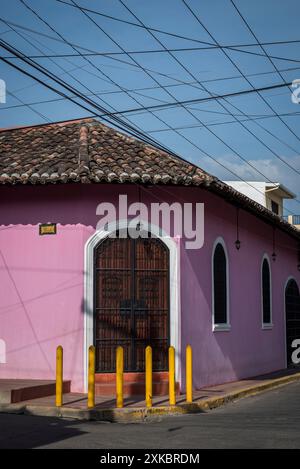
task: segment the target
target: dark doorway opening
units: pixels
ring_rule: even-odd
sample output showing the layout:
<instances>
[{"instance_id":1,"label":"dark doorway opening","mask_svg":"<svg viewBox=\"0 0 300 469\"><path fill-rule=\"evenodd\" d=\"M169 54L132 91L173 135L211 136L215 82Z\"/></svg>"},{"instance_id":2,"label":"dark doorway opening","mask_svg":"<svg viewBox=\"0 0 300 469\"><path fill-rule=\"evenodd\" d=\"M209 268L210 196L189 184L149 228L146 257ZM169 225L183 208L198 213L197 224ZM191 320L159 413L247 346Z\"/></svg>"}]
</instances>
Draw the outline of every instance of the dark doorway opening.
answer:
<instances>
[{"instance_id":1,"label":"dark doorway opening","mask_svg":"<svg viewBox=\"0 0 300 469\"><path fill-rule=\"evenodd\" d=\"M292 360L292 354L295 349L292 346L293 341L296 339L300 339L300 298L299 289L297 284L295 280L291 279L286 286L285 295L286 321L286 339L287 361L287 367L294 367L295 365Z\"/></svg>"}]
</instances>

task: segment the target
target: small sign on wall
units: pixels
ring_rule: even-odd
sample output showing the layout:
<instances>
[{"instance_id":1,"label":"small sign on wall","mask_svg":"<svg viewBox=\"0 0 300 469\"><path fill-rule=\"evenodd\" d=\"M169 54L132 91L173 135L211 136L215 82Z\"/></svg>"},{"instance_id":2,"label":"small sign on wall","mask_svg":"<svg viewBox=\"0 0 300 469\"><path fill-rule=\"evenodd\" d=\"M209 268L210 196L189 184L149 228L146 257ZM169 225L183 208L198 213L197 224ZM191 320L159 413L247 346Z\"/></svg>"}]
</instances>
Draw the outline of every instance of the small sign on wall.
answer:
<instances>
[{"instance_id":1,"label":"small sign on wall","mask_svg":"<svg viewBox=\"0 0 300 469\"><path fill-rule=\"evenodd\" d=\"M39 235L55 235L57 232L57 227L55 223L47 223L43 224L40 224L39 227Z\"/></svg>"}]
</instances>

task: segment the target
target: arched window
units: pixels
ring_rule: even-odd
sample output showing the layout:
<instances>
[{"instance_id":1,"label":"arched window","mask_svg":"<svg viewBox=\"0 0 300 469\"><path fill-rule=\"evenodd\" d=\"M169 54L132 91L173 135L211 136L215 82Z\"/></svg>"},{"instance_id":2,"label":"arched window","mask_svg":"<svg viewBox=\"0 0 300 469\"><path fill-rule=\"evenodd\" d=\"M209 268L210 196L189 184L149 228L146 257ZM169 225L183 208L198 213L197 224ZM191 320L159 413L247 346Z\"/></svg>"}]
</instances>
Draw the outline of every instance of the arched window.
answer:
<instances>
[{"instance_id":1,"label":"arched window","mask_svg":"<svg viewBox=\"0 0 300 469\"><path fill-rule=\"evenodd\" d=\"M272 326L272 296L271 281L271 277L270 264L268 259L265 255L262 263L261 274L261 278L262 300L262 321L263 327L268 327Z\"/></svg>"},{"instance_id":2,"label":"arched window","mask_svg":"<svg viewBox=\"0 0 300 469\"><path fill-rule=\"evenodd\" d=\"M213 330L227 330L230 328L229 321L229 313L228 309L229 301L228 276L228 265L227 256L224 243L221 240L216 242L213 254L213 325Z\"/></svg>"},{"instance_id":3,"label":"arched window","mask_svg":"<svg viewBox=\"0 0 300 469\"><path fill-rule=\"evenodd\" d=\"M293 353L295 350L295 343L300 337L300 294L298 284L294 278L290 277L286 283L285 292L285 304L286 326L286 334L287 366L290 367L294 367L299 364L293 360Z\"/></svg>"}]
</instances>

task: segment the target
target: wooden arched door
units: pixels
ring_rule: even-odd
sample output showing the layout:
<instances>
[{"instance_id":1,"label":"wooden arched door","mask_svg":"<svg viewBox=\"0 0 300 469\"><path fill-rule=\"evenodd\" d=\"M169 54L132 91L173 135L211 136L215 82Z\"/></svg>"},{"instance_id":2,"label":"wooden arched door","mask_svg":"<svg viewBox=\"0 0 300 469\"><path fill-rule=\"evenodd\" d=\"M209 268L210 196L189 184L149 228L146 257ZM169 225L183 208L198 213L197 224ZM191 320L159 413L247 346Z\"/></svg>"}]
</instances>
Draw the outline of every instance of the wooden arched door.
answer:
<instances>
[{"instance_id":1,"label":"wooden arched door","mask_svg":"<svg viewBox=\"0 0 300 469\"><path fill-rule=\"evenodd\" d=\"M124 367L125 371L137 372L145 370L145 347L150 344L153 349L153 371L160 371L167 370L168 362L169 330L169 250L158 238L136 238L108 237L98 245L95 251L95 271L94 292L95 296L94 327L94 341L96 349L96 372L115 372L115 348L120 345L124 348Z\"/></svg>"},{"instance_id":2,"label":"wooden arched door","mask_svg":"<svg viewBox=\"0 0 300 469\"><path fill-rule=\"evenodd\" d=\"M292 342L296 339L300 339L300 297L298 285L294 279L290 279L286 287L285 293L286 323L286 336L287 358L287 367L294 366L292 360L292 354L294 350L292 347Z\"/></svg>"}]
</instances>

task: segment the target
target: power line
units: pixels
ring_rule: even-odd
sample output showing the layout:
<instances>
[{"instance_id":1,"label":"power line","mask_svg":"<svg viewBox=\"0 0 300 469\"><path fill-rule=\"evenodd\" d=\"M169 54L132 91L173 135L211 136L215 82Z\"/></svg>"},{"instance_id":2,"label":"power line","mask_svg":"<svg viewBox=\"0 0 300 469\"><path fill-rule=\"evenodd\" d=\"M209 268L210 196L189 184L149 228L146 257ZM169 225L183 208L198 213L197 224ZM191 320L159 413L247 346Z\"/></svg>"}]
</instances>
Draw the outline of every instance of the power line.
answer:
<instances>
[{"instance_id":1,"label":"power line","mask_svg":"<svg viewBox=\"0 0 300 469\"><path fill-rule=\"evenodd\" d=\"M95 51L84 47L77 44L72 43L66 40L62 40L54 37L48 34L43 33L7 20L0 18L0 21L4 22L8 25L12 25L23 30L28 31L37 35L42 36L60 43L66 44L72 48L80 49L91 53L95 53ZM104 56L104 58L119 62L130 66L136 69L141 69L137 65L131 62L112 56ZM149 71L156 74L175 81L181 81L167 74L162 73L156 70L150 69L146 69Z\"/></svg>"},{"instance_id":2,"label":"power line","mask_svg":"<svg viewBox=\"0 0 300 469\"><path fill-rule=\"evenodd\" d=\"M184 130L188 129L201 128L206 126L209 127L237 123L236 119L229 121L219 121L211 123L207 122L205 124L198 124L175 127L164 129L155 129L147 132L148 134L157 133L168 132L174 130ZM47 104L66 100L67 98L58 98L41 101L26 103L3 107L1 105L0 111L15 109L43 104ZM245 122L261 120L273 118L276 116L272 115L252 115L246 114L247 118L240 120L240 122ZM196 111L224 115L228 115L229 118L229 113L222 113L224 112L195 108L189 108ZM278 137L272 133L269 133L276 139L294 151L296 150ZM284 113L280 116L298 117L300 113ZM141 115L147 113L147 109L135 113L134 116ZM84 95L87 96L107 94L111 92L103 93L94 93L90 95ZM122 115L122 111L114 113L115 114ZM243 114L232 114L235 116L243 116ZM17 99L19 99L12 93L8 93L10 94ZM91 117L97 117L97 114L92 114ZM76 96L71 94L70 98L74 98ZM266 132L270 132L269 130L265 129Z\"/></svg>"},{"instance_id":3,"label":"power line","mask_svg":"<svg viewBox=\"0 0 300 469\"><path fill-rule=\"evenodd\" d=\"M230 147L225 143L227 142L223 142L224 144L228 146L229 149ZM21 0L22 2L23 3L24 3L23 0ZM245 162L248 160L244 160ZM76 3L74 2L73 2L74 4ZM232 151L234 151L233 148ZM118 44L117 45L120 47ZM217 137L215 134L214 135ZM247 163L249 164L248 161ZM255 169L257 170L256 167ZM199 122L201 122L200 120Z\"/></svg>"},{"instance_id":4,"label":"power line","mask_svg":"<svg viewBox=\"0 0 300 469\"><path fill-rule=\"evenodd\" d=\"M79 7L79 8L84 16L86 17L104 34L122 51L133 61L136 66L143 70L143 72L147 74L156 84L162 88L163 88L159 82L154 78L152 76L149 71L144 69L137 61L136 59L126 52L122 46L106 31L92 18L91 18L89 14L84 11ZM171 129L171 126L163 119L155 114L149 108L149 111L152 115L154 117L165 125ZM76 2L73 0L72 1L73 4L78 6ZM170 91L165 91L171 96L172 98L172 95L168 92Z\"/></svg>"},{"instance_id":5,"label":"power line","mask_svg":"<svg viewBox=\"0 0 300 469\"><path fill-rule=\"evenodd\" d=\"M86 69L87 65L83 65L81 66L77 65L70 70L66 70L61 67L62 66L55 61L55 65L65 71L60 75L57 76L62 76L68 74L75 79L75 77L69 73L77 70L84 69L86 73L97 78L99 78L106 83L111 84L111 80L106 80L105 78L101 77L97 74L90 71ZM157 98L148 96L138 92L141 91L154 89L145 87L140 89L126 89L126 91L138 94L149 99L152 99L161 102L165 102ZM109 91L100 93L100 92L95 93L91 93L91 95L108 95L117 93L121 93L124 91L119 91ZM21 88L15 89L14 92L19 92L29 88L38 85L34 83ZM35 39L34 39L38 44L42 45L47 49L51 50L51 49ZM16 34L20 35L19 31L15 31L13 27L11 26L10 27ZM182 86L181 83L170 85L167 86ZM68 59L65 60L72 65L76 65ZM28 36L25 32L23 34L24 39L28 42L28 41L24 36ZM28 58L28 59L33 57L24 54L24 57ZM39 50L34 44L30 42L31 45ZM5 58L12 57L14 56L3 56ZM1 107L0 110L5 108ZM86 86L83 83L82 86ZM51 102L51 100L48 101Z\"/></svg>"},{"instance_id":6,"label":"power line","mask_svg":"<svg viewBox=\"0 0 300 469\"><path fill-rule=\"evenodd\" d=\"M228 170L228 168L224 168L227 170ZM76 104L78 104L77 102ZM209 156L209 155L208 154L208 156ZM218 163L219 163L219 162L218 161Z\"/></svg>"},{"instance_id":7,"label":"power line","mask_svg":"<svg viewBox=\"0 0 300 469\"><path fill-rule=\"evenodd\" d=\"M74 46L65 39L65 37L61 34L34 10L24 1L26 0L20 0L21 3L32 13L49 28L62 40L72 48L76 52L88 63L98 72L112 83L126 94L130 99L134 100L137 104L141 105L141 102L139 101L128 92L127 89L122 87L101 69L94 64L89 58L83 56L81 52ZM107 102L102 99L105 104L110 106L113 110L117 110ZM140 95L149 99L149 97L139 92L134 93ZM158 100L155 97L154 100ZM102 79L101 77L98 78ZM90 90L86 87L90 91Z\"/></svg>"},{"instance_id":8,"label":"power line","mask_svg":"<svg viewBox=\"0 0 300 469\"><path fill-rule=\"evenodd\" d=\"M73 70L67 70L64 68L54 60L50 59L52 63L53 63L65 73L91 93L91 96L95 94L81 81L71 73L69 73ZM40 52L42 52L42 50L24 36L24 32L23 34L18 31L12 26L11 26L4 20L0 20L9 26L13 31L23 39L26 41L33 47ZM70 64L74 65L71 61L67 60ZM75 70L82 67L76 66ZM26 57L24 53L23 56L29 59L29 57ZM40 42L36 40L37 43L40 44Z\"/></svg>"},{"instance_id":9,"label":"power line","mask_svg":"<svg viewBox=\"0 0 300 469\"><path fill-rule=\"evenodd\" d=\"M123 51L124 51L123 47L110 35L101 27L84 11L79 7L83 14L94 24L115 44ZM209 131L225 145L245 162L259 173L266 177L252 165L244 158L239 154L231 147L222 140L208 128ZM125 52L134 62L137 65L141 67L143 71L163 89L174 99L174 96L162 86L161 86L159 82L149 74L149 72L144 69L132 56ZM176 132L183 138L195 146L193 142L185 136L180 133ZM162 119L155 115L159 120L173 130L173 128L166 122ZM185 108L188 112L202 124L203 124L189 109ZM137 18L128 7L121 2L135 18ZM164 45L154 36L157 41L164 47ZM74 5L77 5L75 1L71 0ZM202 150L196 146L200 151ZM196 78L191 75L194 79ZM153 34L150 32L151 36ZM179 102L176 100L177 104ZM174 57L172 53L172 57Z\"/></svg>"},{"instance_id":10,"label":"power line","mask_svg":"<svg viewBox=\"0 0 300 469\"><path fill-rule=\"evenodd\" d=\"M63 0L54 0L60 3L64 4L68 6L106 18L119 22L140 28L159 33L178 38L194 42L200 43L204 45L209 45L211 49L218 48L228 48L251 47L257 47L257 43L247 43L231 45L218 45L211 43L207 41L202 41L198 39L185 36L159 29L150 27L143 24L136 23L131 21L115 17L111 15L106 14L84 7L80 6L76 4L67 2ZM299 43L300 40L282 40L278 41L274 41L261 43L264 45L281 45L286 44Z\"/></svg>"},{"instance_id":11,"label":"power line","mask_svg":"<svg viewBox=\"0 0 300 469\"><path fill-rule=\"evenodd\" d=\"M152 138L128 124L124 123L119 119L114 116L99 105L83 95L70 85L59 79L53 75L43 67L33 61L23 58L23 61L46 76L49 77L55 82L69 91L73 92L76 96L103 113L104 114L95 113L89 108L64 94L63 92L46 83L26 70L23 69L6 59L0 57L1 60L26 75L55 92L66 98L86 111L90 114L95 114L99 117L118 128L122 130L126 129L127 133L141 140L145 143L152 145L181 159L184 159L165 147ZM0 39L0 46L9 52L14 53L22 59L22 54L17 49Z\"/></svg>"},{"instance_id":12,"label":"power line","mask_svg":"<svg viewBox=\"0 0 300 469\"><path fill-rule=\"evenodd\" d=\"M7 90L7 94L12 96L15 99L21 103L19 106L25 106L27 107L33 112L43 119L44 121L49 123L50 121L50 119L46 116L37 110L35 110L32 106L32 104L27 104L12 92L8 91Z\"/></svg>"},{"instance_id":13,"label":"power line","mask_svg":"<svg viewBox=\"0 0 300 469\"><path fill-rule=\"evenodd\" d=\"M285 84L285 80L284 78L279 71L271 58L271 56L267 53L265 49L260 43L257 37L251 28L249 24L243 16L240 11L232 0L230 0L235 9L245 25L246 25L248 29L255 39L262 50L264 54L268 59L272 65L283 81ZM297 139L300 143L300 139L299 136L295 133L293 129L291 129L289 125L279 116L280 121L284 124L286 128L290 129L289 130ZM274 110L270 105L269 106L274 112Z\"/></svg>"},{"instance_id":14,"label":"power line","mask_svg":"<svg viewBox=\"0 0 300 469\"><path fill-rule=\"evenodd\" d=\"M63 41L69 45L68 41L57 31L40 15L33 9L23 0L19 0L27 10L28 10L35 16L53 32ZM76 78L75 79L75 80L91 93L93 93L94 92L90 89L82 82ZM90 60L85 58L84 60L89 64L96 68L92 62L90 62ZM71 45L72 49L77 53L77 49ZM108 103L103 100L100 101L104 102L106 105L110 105ZM100 71L103 75L105 74L101 71ZM97 71L99 71L98 69L97 67Z\"/></svg>"},{"instance_id":15,"label":"power line","mask_svg":"<svg viewBox=\"0 0 300 469\"><path fill-rule=\"evenodd\" d=\"M209 101L223 99L229 97L236 97L241 96L246 94L250 94L264 91L268 91L274 89L286 87L290 86L293 83L286 83L280 84L267 86L248 90L244 90L237 92L229 93L221 95L214 95L207 97L203 98L199 98L187 100L178 101L162 104L127 109L120 111L105 113L102 115L121 115L138 112L143 110L145 111L166 109L183 105L193 104L197 104ZM0 57L1 60L5 61L11 65L13 64L7 59ZM271 115L267 117L276 117L276 115L272 116ZM3 46L0 40L0 46L3 47ZM68 95L65 99L69 99ZM166 87L161 86L162 89ZM22 58L21 56L17 58ZM26 58L26 56L23 57Z\"/></svg>"},{"instance_id":16,"label":"power line","mask_svg":"<svg viewBox=\"0 0 300 469\"><path fill-rule=\"evenodd\" d=\"M42 80L25 70L21 69L20 67L6 59L0 57L1 60L8 64L12 67L18 70L24 74L36 80L45 86L58 94L63 95L63 93L59 90L57 90L50 85L42 82ZM239 175L224 165L208 153L200 149L202 152L204 154L213 160L227 171L229 172L239 179L241 179ZM5 44L5 41L0 40L0 44L3 48L11 53L16 53L21 59L22 55L17 51L17 49ZM184 159L168 149L162 148L160 144L160 146L154 145L164 151L166 151L170 154L186 162L188 162ZM90 113L90 110L86 106L76 102L71 98L67 98L76 104ZM33 63L32 65L29 61L30 65L40 71L38 64ZM251 183L244 181L247 184L259 192L261 192L256 187L251 185ZM50 76L50 72L42 71L46 76ZM148 141L140 137L139 138L146 143L150 143ZM24 57L23 61L28 64L28 62ZM294 214L294 213L287 209L288 213ZM69 85L65 84L64 87L69 88ZM57 81L54 76L53 80L57 82ZM127 130L128 133L132 135L131 132ZM93 106L97 106L95 102ZM103 117L98 114L98 117ZM191 143L196 146L192 141ZM121 126L115 125L117 127ZM80 96L80 93L77 94Z\"/></svg>"},{"instance_id":17,"label":"power line","mask_svg":"<svg viewBox=\"0 0 300 469\"><path fill-rule=\"evenodd\" d=\"M234 153L257 172L262 175L266 179L267 179L271 182L266 176L244 158L230 146L208 128L206 127L208 130ZM102 31L118 46L123 50L125 50L109 35L104 31L102 27L101 27L84 11L82 11L80 6L78 6L82 13L86 16ZM189 139L187 137L176 131L176 133L186 140L199 150L204 153L210 157L212 156L205 152L200 147L196 145ZM126 9L142 24L143 24L131 10L120 0L119 0ZM188 110L190 109L185 108L192 116L205 126L195 115ZM155 37L153 33L149 31L149 35L150 34L155 38L158 43L164 47L164 45ZM148 73L147 74L158 84L157 80ZM137 63L135 58L129 57L133 60L144 70L141 65ZM174 100L176 98L168 91L166 91ZM162 120L169 128L170 126L166 122ZM74 5L77 5L75 1L71 0ZM197 79L189 72L193 79ZM182 66L178 59L174 57L180 64ZM172 53L169 54L173 57ZM164 89L162 85L160 86ZM216 161L213 157L212 159ZM174 130L173 128L170 129ZM297 202L300 203L300 201Z\"/></svg>"},{"instance_id":18,"label":"power line","mask_svg":"<svg viewBox=\"0 0 300 469\"><path fill-rule=\"evenodd\" d=\"M232 146L227 143L214 132L213 132L211 128L207 126L199 119L195 115L195 114L185 107L185 109L203 125L211 134L225 145L240 158L261 175L266 178L266 176L245 158L238 152L232 148ZM270 151L281 161L285 164L291 169L299 174L300 172L282 158L276 153L272 151L272 149L268 146L250 131L249 131L245 125L235 118L239 124L243 126L252 135L256 138ZM197 79L190 71L187 67L185 67L173 53L169 52L169 53L175 60L193 79ZM142 25L143 23L122 0L118 0ZM164 47L163 43L149 30L149 34L156 39L157 42ZM207 88L202 85L204 90L210 94L211 94ZM222 107L222 103L220 103Z\"/></svg>"},{"instance_id":19,"label":"power line","mask_svg":"<svg viewBox=\"0 0 300 469\"><path fill-rule=\"evenodd\" d=\"M133 50L126 51L127 53L137 55L152 54L172 52L186 52L201 51L213 49L247 47L256 46L259 44L244 44L246 45L224 46L213 46L172 48L165 49ZM79 53L75 54L61 54L57 53L49 55L32 55L26 57L34 59L43 58L65 58L94 56L98 57L107 56L122 55L127 54L124 52L109 51L105 52L88 52L80 54ZM296 41L289 41L266 43L259 43L261 44L274 45L281 44L300 43L300 39ZM5 56L5 58L10 59L17 59L13 56ZM291 60L287 58L277 57L273 57L283 60ZM239 52L245 53L247 51L238 51Z\"/></svg>"},{"instance_id":20,"label":"power line","mask_svg":"<svg viewBox=\"0 0 300 469\"><path fill-rule=\"evenodd\" d=\"M267 57L265 56L267 55L256 52L245 50L241 50L235 47L231 47L230 46L226 47L221 47L220 49L223 51L227 49L228 50L230 50L243 53L243 54L247 54L256 56L261 57ZM296 63L300 63L300 59L291 58L279 56L269 55L270 58L283 61ZM258 45L259 44L256 44L256 48Z\"/></svg>"},{"instance_id":21,"label":"power line","mask_svg":"<svg viewBox=\"0 0 300 469\"><path fill-rule=\"evenodd\" d=\"M173 80L178 83L164 85L165 88L169 88L181 86L189 86L194 87L201 90L201 86L193 86L197 84L199 85L199 81L188 81L180 80L176 78L166 74L161 74L164 76ZM201 80L201 83L213 83L221 81L241 79L241 75L231 76L223 77ZM147 87L131 89L126 89L126 91L134 93L139 94L138 91L143 91L161 89L161 86L153 86L151 87ZM275 71L269 71L265 72L258 72L244 75L248 77L254 77L274 74L278 73ZM60 57L57 55L41 55L37 56L24 54L24 58L25 57L29 59L40 58L45 58ZM299 67L290 67L285 69L281 69L280 72L286 72L298 70L300 69L300 65ZM76 55L74 54L67 55L66 53L65 57L84 57L89 54ZM68 72L73 71L77 69L84 69L86 66L77 66ZM103 94L110 94L119 93L123 91L111 91L109 92L103 92ZM99 78L99 75L95 74L89 70L85 70L87 73ZM3 56L4 58L9 59L19 59L13 56ZM157 99L152 96L142 95L140 96L146 97L152 99ZM159 73L153 70L145 68L147 70L153 73ZM14 91L21 91L29 87L24 87ZM112 81L105 80L102 76L100 79L108 83ZM75 65L70 61L68 61L70 64ZM65 70L64 74L68 73ZM90 54L91 56L97 54ZM19 33L16 31L17 35ZM57 67L59 65L56 63Z\"/></svg>"},{"instance_id":22,"label":"power line","mask_svg":"<svg viewBox=\"0 0 300 469\"><path fill-rule=\"evenodd\" d=\"M164 85L165 89L182 86L192 86L200 83L197 81L190 81L188 82L171 77L174 80L179 82L168 85ZM235 75L237 76L232 76L203 80L200 82L203 84L207 83L211 83L230 80L241 79L241 75ZM131 89L126 88L126 91L133 93L139 94L138 91L152 91L157 89L161 89L161 85L158 86L146 87ZM246 75L248 77L254 77L278 73L275 71L269 71L267 72L259 72ZM92 94L102 95L120 94L124 92L116 90L115 91L97 92ZM77 66L58 76L62 76L78 69L83 69L87 66ZM282 72L286 72L290 71L299 70L300 67L291 67L289 68L279 70ZM29 88L36 85L33 84L14 90L14 92L19 92ZM38 104L43 103L54 102L61 99L50 100L42 101L35 103L30 104ZM160 100L151 96L140 94L145 97L163 102L163 100ZM98 77L100 76L88 70L84 70L93 76ZM16 107L20 106L9 106L7 107L1 107L2 110ZM223 114L225 114L217 111L213 111L203 110L205 112L209 112ZM296 113L287 113L286 116L299 115ZM100 79L108 83L112 82L103 78ZM32 56L24 55L24 57L28 58L32 58ZM267 117L273 117L273 115L268 116L262 116L262 118ZM5 58L12 57L14 56L3 56ZM67 61L71 64L74 65L71 61ZM246 114L247 117L251 116L250 114ZM202 88L197 86L197 90ZM30 43L35 47L37 46ZM16 31L17 35L19 33ZM225 113L228 115L228 112ZM59 66L58 64L55 65Z\"/></svg>"},{"instance_id":23,"label":"power line","mask_svg":"<svg viewBox=\"0 0 300 469\"><path fill-rule=\"evenodd\" d=\"M58 32L34 10L29 6L27 4L24 0L20 0L21 3L32 13L49 28L61 39L65 42L68 43L64 37ZM127 94L129 97L139 104L141 103L133 97L124 89L113 80L98 67L94 64L89 59L84 57L85 62L86 61L94 68L98 71L112 83ZM121 122L123 126L125 121L122 121L118 115L114 115L114 120ZM136 131L135 126L134 128L130 122L128 127L132 130ZM81 82L80 82L88 91L93 92ZM72 49L80 53L77 49L71 45ZM115 112L115 108L109 104L109 105ZM100 98L102 102L109 103ZM126 117L124 118L128 121ZM140 128L138 129L142 132ZM103 113L103 108L102 111Z\"/></svg>"},{"instance_id":24,"label":"power line","mask_svg":"<svg viewBox=\"0 0 300 469\"><path fill-rule=\"evenodd\" d=\"M174 78L169 75L165 74L149 69L144 68L143 70L145 71L149 71L157 74L171 79L177 82L179 82L183 84L187 84L198 89L198 86L192 83L187 83L182 80L179 80ZM111 57L111 59L116 60L122 63L127 63L125 64L129 65L140 68L138 64L126 61ZM66 43L65 42L69 45L75 50L72 44L65 41L62 42ZM134 93L139 94L140 94L144 97L150 98L149 97L142 94L143 93L138 93L137 91ZM155 99L157 98L153 98L151 99ZM79 47L80 49L80 46L76 46ZM197 83L199 84L198 80ZM98 27L100 26L98 25L97 25ZM90 73L92 72L87 72Z\"/></svg>"},{"instance_id":25,"label":"power line","mask_svg":"<svg viewBox=\"0 0 300 469\"><path fill-rule=\"evenodd\" d=\"M216 134L208 127L199 120L195 115L185 108L188 112L200 122L211 133L219 140L225 145L235 154L258 173L262 175L263 177L271 182L269 178L260 171L246 159L243 157L235 150ZM180 64L182 67L193 79L197 80L195 76L180 62L176 56L175 56L170 52L168 53L174 58L176 62ZM133 17L139 21L143 25L143 23L132 11L122 0L119 0L122 5L131 13ZM164 47L164 44L150 31L148 31L151 36L155 38L158 43ZM203 88L212 95L204 86ZM174 96L168 92L169 95L174 98ZM296 171L292 166L291 167L292 170ZM74 0L71 1L75 4ZM296 202L300 203L300 201ZM281 161L285 162L284 160Z\"/></svg>"},{"instance_id":26,"label":"power line","mask_svg":"<svg viewBox=\"0 0 300 469\"><path fill-rule=\"evenodd\" d=\"M271 148L253 132L246 126L241 122L237 120L244 129L249 133L264 146L270 151L271 151L274 156L281 161L291 169L300 175L300 171L299 171L291 165L276 152ZM202 27L209 35L216 44L219 44L214 37L195 13L190 7L187 3L186 0L182 0L182 1L186 7ZM239 72L244 79L248 82L253 89L254 89L252 84L243 73L241 70L231 58L226 51L222 51ZM287 125L279 115L274 109L268 102L260 92L258 92L259 95L276 116L289 128ZM274 134L267 130L263 127L260 127L265 131L270 134L274 137ZM229 110L221 103L219 104L227 110ZM241 112L240 108L233 106ZM230 103L226 99L225 100L229 105ZM259 127L260 123L255 122ZM208 91L205 87L203 88Z\"/></svg>"},{"instance_id":27,"label":"power line","mask_svg":"<svg viewBox=\"0 0 300 469\"><path fill-rule=\"evenodd\" d=\"M232 115L236 117L241 117L246 116L247 118L242 121L251 121L262 120L266 119L275 118L276 116L272 114L231 114L227 112L224 112L213 110L189 107L196 111L220 115L224 116L228 116ZM53 103L65 100L66 98L54 98L52 99L36 101L28 103L23 102L22 104L0 107L0 111L2 111L43 104ZM141 115L148 112L147 107L142 107L139 112L135 110L131 110L129 109L122 111L111 112L112 115L122 115L129 112L134 112L134 115ZM112 91L110 92L95 92L88 94L84 95L88 97L96 95L97 96L108 95L116 93L120 94L122 91ZM300 115L300 112L293 112L291 113L281 113L280 116L292 117L296 117ZM221 122L214 124L206 124L209 125L219 125L236 122L236 120L232 121L227 121ZM193 126L189 126L184 128L196 128L200 126L195 125ZM71 98L75 97L75 95L68 96ZM160 131L167 130L168 129L163 129ZM12 92L9 94L13 94Z\"/></svg>"},{"instance_id":28,"label":"power line","mask_svg":"<svg viewBox=\"0 0 300 469\"><path fill-rule=\"evenodd\" d=\"M291 85L293 83L284 83L286 84L273 85L250 90L246 90L232 93L228 93L225 95L216 95L215 98L219 99L226 97L230 97L237 96L251 92L265 91L283 87ZM85 13L85 9L73 2L76 7L80 10L108 37L119 47L123 50L125 54L129 56L131 60L134 60L136 66L146 73L147 72L157 73L157 72L144 68L133 59L128 52L125 51L111 36L107 34L103 28L99 26L96 22ZM166 103L166 104L143 107L144 109L151 110L155 110L160 109L166 107L171 107L178 104L176 103ZM212 96L208 98L203 98L190 100L180 101L179 104L195 103L209 100L215 97ZM68 44L69 46L73 47L73 44L65 40L62 35L54 30L49 24L39 17L46 24L62 38L64 43ZM138 108L136 109L126 110L121 113L123 114L138 111L143 108ZM19 0L27 7L36 15L38 14L29 7L23 0ZM195 79L195 82L199 84L203 90L203 86L199 82L199 80ZM165 88L161 84L157 82L160 88ZM80 48L82 46L74 46ZM172 77L162 74L170 78ZM191 84L189 83L183 82L186 84ZM109 77L110 81L112 79ZM129 64L131 63L125 62ZM95 65L91 63L93 66ZM152 79L151 75L149 75Z\"/></svg>"},{"instance_id":29,"label":"power line","mask_svg":"<svg viewBox=\"0 0 300 469\"><path fill-rule=\"evenodd\" d=\"M210 127L218 126L223 125L229 125L235 123L236 125L237 121L236 120L233 120L229 121L223 121L219 122L219 121L202 124L197 124L182 126L171 128L175 130L190 129L201 128L205 128L205 126ZM240 122L245 122L267 119L275 116L267 116L265 117L261 117L251 118L241 119ZM167 132L171 130L169 129L155 129L148 132L151 133L156 133ZM287 145L287 143L283 141L280 142L286 145ZM295 116L300 116L300 112Z\"/></svg>"},{"instance_id":30,"label":"power line","mask_svg":"<svg viewBox=\"0 0 300 469\"><path fill-rule=\"evenodd\" d=\"M69 45L85 51L92 54L97 54L97 52L85 47L72 43L65 41L60 40L52 36L41 32L7 20L0 18L1 21L6 21L7 24L12 25L16 27L40 36L42 36L54 41L62 43L65 43ZM256 44L243 44L245 45L231 46L215 46L209 48L216 49L226 49L231 50L242 53L265 57L265 54L261 54L256 52L252 52L247 50L242 50L237 47L244 47L259 46ZM116 57L114 56L106 55L102 57L119 62L136 68L136 65L129 62ZM276 56L269 56L275 59L289 62L300 63L300 59L289 58ZM155 73L159 75L166 76L166 75L154 70L148 69L149 72ZM196 41L201 43L204 41ZM72 6L71 3L67 5ZM171 79L173 77L167 76ZM78 7L79 9L83 7ZM212 44L212 42L207 44Z\"/></svg>"}]
</instances>

